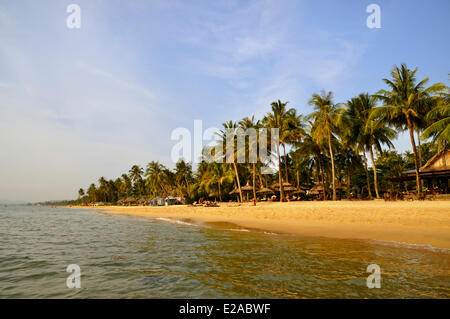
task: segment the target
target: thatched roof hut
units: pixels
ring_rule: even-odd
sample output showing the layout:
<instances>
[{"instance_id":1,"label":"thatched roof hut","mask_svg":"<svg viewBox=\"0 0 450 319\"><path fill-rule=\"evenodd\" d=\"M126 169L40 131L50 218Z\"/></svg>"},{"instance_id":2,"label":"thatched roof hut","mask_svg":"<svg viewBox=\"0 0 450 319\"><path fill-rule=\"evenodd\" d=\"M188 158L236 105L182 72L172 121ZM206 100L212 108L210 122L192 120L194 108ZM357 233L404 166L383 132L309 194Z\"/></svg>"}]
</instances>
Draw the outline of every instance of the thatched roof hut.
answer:
<instances>
[{"instance_id":1,"label":"thatched roof hut","mask_svg":"<svg viewBox=\"0 0 450 319\"><path fill-rule=\"evenodd\" d=\"M324 191L324 187L321 185L317 185L313 187L310 190L310 192L322 192Z\"/></svg>"},{"instance_id":2,"label":"thatched roof hut","mask_svg":"<svg viewBox=\"0 0 450 319\"><path fill-rule=\"evenodd\" d=\"M287 182L283 182L282 185L283 185L283 189L285 189L287 187L292 187L293 185L291 183ZM272 187L274 189L279 189L280 187L280 183L275 183L277 184L273 184Z\"/></svg>"},{"instance_id":3,"label":"thatched roof hut","mask_svg":"<svg viewBox=\"0 0 450 319\"><path fill-rule=\"evenodd\" d=\"M247 183L245 186L241 187L241 191L245 192L249 192L253 191L253 186L250 186L248 182Z\"/></svg>"},{"instance_id":4,"label":"thatched roof hut","mask_svg":"<svg viewBox=\"0 0 450 319\"><path fill-rule=\"evenodd\" d=\"M274 191L268 188L262 187L264 188L262 188L256 192L259 194L274 194Z\"/></svg>"},{"instance_id":5,"label":"thatched roof hut","mask_svg":"<svg viewBox=\"0 0 450 319\"><path fill-rule=\"evenodd\" d=\"M129 196L131 197L129 197L124 200L124 204L128 206L136 205L137 204L137 200L133 197Z\"/></svg>"}]
</instances>

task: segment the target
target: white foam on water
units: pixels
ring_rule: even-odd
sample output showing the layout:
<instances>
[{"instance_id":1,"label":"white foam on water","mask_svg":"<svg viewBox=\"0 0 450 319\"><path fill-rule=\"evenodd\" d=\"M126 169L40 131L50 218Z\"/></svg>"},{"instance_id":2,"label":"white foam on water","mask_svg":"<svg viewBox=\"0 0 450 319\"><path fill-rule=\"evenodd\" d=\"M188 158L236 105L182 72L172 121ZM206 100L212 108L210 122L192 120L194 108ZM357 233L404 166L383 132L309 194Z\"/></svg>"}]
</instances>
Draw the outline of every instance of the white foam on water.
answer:
<instances>
[{"instance_id":1,"label":"white foam on water","mask_svg":"<svg viewBox=\"0 0 450 319\"><path fill-rule=\"evenodd\" d=\"M371 242L378 244L393 246L394 246L402 248L421 249L429 250L434 252L445 253L450 254L450 249L446 248L440 248L429 245L417 244L402 242L395 241L381 240L371 240Z\"/></svg>"},{"instance_id":2,"label":"white foam on water","mask_svg":"<svg viewBox=\"0 0 450 319\"><path fill-rule=\"evenodd\" d=\"M196 226L196 227L200 226L200 225L193 223L186 222L181 220L169 218L159 217L154 219L158 220L163 221L175 224L190 226Z\"/></svg>"}]
</instances>

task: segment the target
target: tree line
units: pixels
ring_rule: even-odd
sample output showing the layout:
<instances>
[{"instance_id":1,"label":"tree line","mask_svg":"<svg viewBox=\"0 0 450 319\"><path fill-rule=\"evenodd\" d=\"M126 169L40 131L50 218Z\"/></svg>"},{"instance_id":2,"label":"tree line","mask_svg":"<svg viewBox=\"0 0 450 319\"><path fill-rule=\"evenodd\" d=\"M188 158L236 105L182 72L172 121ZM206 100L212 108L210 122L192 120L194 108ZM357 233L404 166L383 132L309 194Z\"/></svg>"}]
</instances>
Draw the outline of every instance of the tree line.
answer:
<instances>
[{"instance_id":1,"label":"tree line","mask_svg":"<svg viewBox=\"0 0 450 319\"><path fill-rule=\"evenodd\" d=\"M223 129L217 133L217 142L225 147L226 133L253 128L279 128L279 139L273 147L268 142L267 149L271 156L269 161L258 157L254 163L239 163L236 159L240 150L235 147L234 159L222 163L201 161L194 172L191 163L181 159L172 170L156 161L149 162L145 168L135 165L125 174L113 180L107 180L102 176L98 181L98 185L92 184L85 190L79 188L77 203L100 202L114 203L127 197L146 198L182 195L189 201L197 200L201 197L216 197L222 201L236 198L244 202L243 185L252 187L252 196L256 199L258 190L278 184L280 201L284 199L284 186L291 184L297 187L323 186L323 199L337 200L338 190L345 189L345 197L351 197L358 193L370 198L380 198L382 192L405 186L394 182L392 177L400 177L402 170L415 169L415 188L418 193L422 191L419 169L434 153L447 149L450 141L450 117L449 88L442 83L428 84L428 78L417 81L416 76L417 69L410 70L404 63L400 67L394 66L389 77L382 80L387 87L373 94L362 93L342 103L335 103L332 92L323 91L312 95L309 101L312 112L307 115L299 114L296 109L288 107L288 102L276 101L271 104L271 110L261 119L246 117L239 121L227 121L222 124ZM392 141L403 131L408 133L411 150L401 154L395 151ZM272 174L262 174L261 169L270 169L274 164L277 168ZM246 139L245 149L248 155L251 141Z\"/></svg>"}]
</instances>

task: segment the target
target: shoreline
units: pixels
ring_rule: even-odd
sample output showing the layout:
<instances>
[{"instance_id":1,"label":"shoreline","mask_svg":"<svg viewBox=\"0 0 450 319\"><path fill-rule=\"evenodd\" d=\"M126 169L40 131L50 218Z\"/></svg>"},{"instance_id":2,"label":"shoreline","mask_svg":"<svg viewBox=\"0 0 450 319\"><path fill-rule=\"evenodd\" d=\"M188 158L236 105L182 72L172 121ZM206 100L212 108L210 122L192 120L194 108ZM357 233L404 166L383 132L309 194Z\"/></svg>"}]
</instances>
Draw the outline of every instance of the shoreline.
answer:
<instances>
[{"instance_id":1,"label":"shoreline","mask_svg":"<svg viewBox=\"0 0 450 319\"><path fill-rule=\"evenodd\" d=\"M250 228L279 233L316 237L323 237L345 239L361 239L387 241L440 248L450 249L450 201L396 202L372 201L328 201L322 202L259 203L255 206L251 206L247 203L239 205L235 203L219 203L220 207L190 207L185 205L162 207L136 206L127 207L121 206L69 206L67 208L97 210L102 213L155 218L168 218L189 219L200 222L227 222L246 228Z\"/></svg>"}]
</instances>

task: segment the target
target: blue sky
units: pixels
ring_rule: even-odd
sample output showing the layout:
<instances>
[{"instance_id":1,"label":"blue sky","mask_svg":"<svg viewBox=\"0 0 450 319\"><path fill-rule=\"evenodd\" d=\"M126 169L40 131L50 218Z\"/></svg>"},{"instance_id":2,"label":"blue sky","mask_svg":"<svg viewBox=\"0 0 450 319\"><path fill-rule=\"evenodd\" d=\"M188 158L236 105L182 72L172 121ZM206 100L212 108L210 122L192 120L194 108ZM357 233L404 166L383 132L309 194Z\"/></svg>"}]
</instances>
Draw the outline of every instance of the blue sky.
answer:
<instances>
[{"instance_id":1,"label":"blue sky","mask_svg":"<svg viewBox=\"0 0 450 319\"><path fill-rule=\"evenodd\" d=\"M431 83L440 82L448 84L449 20L450 2L446 0L420 1L401 0L377 1L279 1L102 1L98 0L12 1L2 0L0 7L0 199L27 200L62 199L75 197L78 187L86 187L101 176L113 178L128 170L132 164L144 165L149 161L157 159L171 168L170 151L175 142L170 140L170 134L177 126L192 129L194 119L203 120L203 127L219 127L224 120L237 120L254 113L258 118L269 110L270 103L277 99L287 101L301 113L308 114L312 108L306 104L312 93L325 89L333 91L337 102L343 102L361 92L373 93L384 87L381 79L388 76L393 65L405 62L411 67L419 67L418 78L429 77ZM71 2L81 6L81 29L66 28L66 8ZM373 2L381 7L381 29L368 29L366 7ZM401 151L409 148L409 140L402 135L395 144Z\"/></svg>"}]
</instances>

